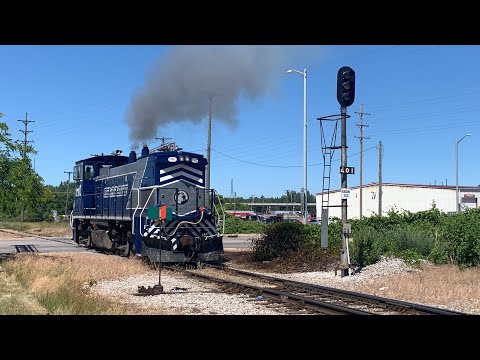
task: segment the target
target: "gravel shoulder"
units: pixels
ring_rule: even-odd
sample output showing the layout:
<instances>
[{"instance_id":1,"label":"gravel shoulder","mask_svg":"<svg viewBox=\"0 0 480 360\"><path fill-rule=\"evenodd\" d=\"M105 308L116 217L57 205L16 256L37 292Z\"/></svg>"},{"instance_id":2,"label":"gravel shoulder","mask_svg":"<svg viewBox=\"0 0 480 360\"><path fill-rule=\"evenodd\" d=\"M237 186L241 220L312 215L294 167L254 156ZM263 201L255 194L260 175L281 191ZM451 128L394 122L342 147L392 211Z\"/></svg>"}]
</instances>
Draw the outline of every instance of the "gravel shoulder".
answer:
<instances>
[{"instance_id":1,"label":"gravel shoulder","mask_svg":"<svg viewBox=\"0 0 480 360\"><path fill-rule=\"evenodd\" d=\"M245 262L249 255L244 251L228 251L225 256L227 265L279 277L326 286L361 292L459 311L469 314L480 314L480 299L477 295L478 283L472 293L451 298L446 293L442 296L442 290L422 283L433 272L438 275L441 268L425 263L420 269L409 266L401 259L385 259L375 264L365 267L362 271L351 276L342 277L331 271L299 272L284 274L255 269L263 264L257 264L249 267ZM153 286L159 283L158 271L152 271L152 274L132 276L114 280L100 281L91 290L95 293L114 298L121 302L137 306L139 313L198 315L281 315L290 314L282 308L267 307L250 296L223 294L215 284L209 284L165 271L162 272L160 282L166 293L154 296L138 296L138 286ZM449 271L458 271L453 268L443 268ZM417 290L422 287L424 291ZM429 296L430 291L433 295Z\"/></svg>"}]
</instances>

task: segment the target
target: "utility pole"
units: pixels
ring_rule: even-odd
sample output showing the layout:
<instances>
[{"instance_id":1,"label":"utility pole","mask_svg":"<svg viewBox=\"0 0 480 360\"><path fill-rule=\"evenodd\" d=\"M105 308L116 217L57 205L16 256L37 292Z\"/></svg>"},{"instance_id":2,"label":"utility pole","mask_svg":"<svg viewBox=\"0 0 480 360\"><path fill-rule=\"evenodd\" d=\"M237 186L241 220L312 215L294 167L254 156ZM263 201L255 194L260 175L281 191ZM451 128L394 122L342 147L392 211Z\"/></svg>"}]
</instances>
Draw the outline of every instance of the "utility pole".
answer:
<instances>
[{"instance_id":1,"label":"utility pole","mask_svg":"<svg viewBox=\"0 0 480 360\"><path fill-rule=\"evenodd\" d=\"M173 138L162 137L158 138L160 137L155 137L156 140L160 140L162 141L162 145L166 144L165 143L165 140L168 140Z\"/></svg>"},{"instance_id":2,"label":"utility pole","mask_svg":"<svg viewBox=\"0 0 480 360\"><path fill-rule=\"evenodd\" d=\"M211 157L211 118L212 100L213 96L208 96L209 102L209 108L208 129L207 150L207 157L206 188L207 192L205 197L206 199L206 204L204 205L208 206L209 202L210 182Z\"/></svg>"},{"instance_id":3,"label":"utility pole","mask_svg":"<svg viewBox=\"0 0 480 360\"><path fill-rule=\"evenodd\" d=\"M25 120L16 120L24 123L25 129L23 130L18 130L24 133L24 137L22 154L22 158L25 159L27 158L27 144L31 142L33 142L33 140L27 140L27 134L33 131L29 130L28 129L28 123L33 122L35 121L29 120L28 119L28 113L26 113L25 116ZM21 222L24 222L25 218L24 204L22 202L21 211Z\"/></svg>"},{"instance_id":4,"label":"utility pole","mask_svg":"<svg viewBox=\"0 0 480 360\"><path fill-rule=\"evenodd\" d=\"M28 120L28 113L26 113L25 116L25 120L16 120L24 123L25 129L23 130L20 129L19 131L23 133L24 133L24 139L23 143L24 147L23 148L23 152L22 157L25 158L26 156L26 147L28 143L33 142L33 140L27 140L27 134L33 131L29 130L28 129L28 123L34 122L36 122L32 120Z\"/></svg>"},{"instance_id":5,"label":"utility pole","mask_svg":"<svg viewBox=\"0 0 480 360\"><path fill-rule=\"evenodd\" d=\"M236 191L234 194L234 214L236 214Z\"/></svg>"},{"instance_id":6,"label":"utility pole","mask_svg":"<svg viewBox=\"0 0 480 360\"><path fill-rule=\"evenodd\" d=\"M292 211L294 211L293 200L293 192L290 190L284 190L286 191L287 201L288 203L288 197L290 193L290 202L292 206Z\"/></svg>"},{"instance_id":7,"label":"utility pole","mask_svg":"<svg viewBox=\"0 0 480 360\"><path fill-rule=\"evenodd\" d=\"M347 110L346 106L342 106L341 109L341 166L346 168L347 164L347 159L346 120ZM348 243L348 239L346 235L345 230L343 230L342 233L341 272L342 277L345 275L349 275L348 270L349 264ZM347 199L342 197L341 202L342 227L345 228L347 221ZM341 175L341 189L347 189L347 173L343 172Z\"/></svg>"},{"instance_id":8,"label":"utility pole","mask_svg":"<svg viewBox=\"0 0 480 360\"><path fill-rule=\"evenodd\" d=\"M64 171L64 173L68 174L67 189L66 201L65 208L65 222L67 218L67 209L69 194L69 188L70 178L70 174L72 174L72 171Z\"/></svg>"},{"instance_id":9,"label":"utility pole","mask_svg":"<svg viewBox=\"0 0 480 360\"><path fill-rule=\"evenodd\" d=\"M382 144L380 140L379 142L379 173L378 200L379 200L378 205L378 215L381 216L382 216Z\"/></svg>"},{"instance_id":10,"label":"utility pole","mask_svg":"<svg viewBox=\"0 0 480 360\"><path fill-rule=\"evenodd\" d=\"M465 137L470 136L472 135L470 134L465 134L460 140L456 141L456 212L458 215L461 211L459 198L458 171L458 145Z\"/></svg>"},{"instance_id":11,"label":"utility pole","mask_svg":"<svg viewBox=\"0 0 480 360\"><path fill-rule=\"evenodd\" d=\"M363 139L369 139L369 137L364 137L363 134L363 127L367 127L370 125L364 125L363 122L363 115L371 115L368 113L363 112L363 104L361 104L360 107L360 112L355 112L359 114L360 114L360 124L356 124L360 129L360 137L354 136L360 139L360 172L359 176L360 182L360 189L359 187L360 195L360 206L359 219L363 218L362 217L363 200L362 195L362 185L363 183L362 172L363 166L362 168L363 158Z\"/></svg>"},{"instance_id":12,"label":"utility pole","mask_svg":"<svg viewBox=\"0 0 480 360\"><path fill-rule=\"evenodd\" d=\"M347 107L352 105L354 101L355 87L355 74L354 70L347 66L344 66L339 69L337 76L337 99L341 107L341 166L340 170L341 176L341 194L342 230L342 246L340 268L342 277L346 275L350 275L350 262L348 238L351 231L351 224L347 223L347 200L349 197L350 192L347 186L347 175L350 171L347 171L347 144L346 129Z\"/></svg>"}]
</instances>

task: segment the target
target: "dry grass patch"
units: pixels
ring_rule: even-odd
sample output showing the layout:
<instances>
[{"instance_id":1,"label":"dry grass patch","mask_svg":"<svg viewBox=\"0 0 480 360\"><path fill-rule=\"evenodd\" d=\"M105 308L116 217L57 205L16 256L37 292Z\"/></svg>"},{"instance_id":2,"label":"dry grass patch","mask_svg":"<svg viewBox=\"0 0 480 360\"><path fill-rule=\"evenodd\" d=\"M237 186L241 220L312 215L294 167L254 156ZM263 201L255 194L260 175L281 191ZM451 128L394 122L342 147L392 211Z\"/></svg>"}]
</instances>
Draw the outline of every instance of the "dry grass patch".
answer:
<instances>
[{"instance_id":1,"label":"dry grass patch","mask_svg":"<svg viewBox=\"0 0 480 360\"><path fill-rule=\"evenodd\" d=\"M74 277L81 281L90 283L101 280L109 280L123 277L133 275L150 273L154 270L145 265L141 259L133 258L128 259L114 255L108 255L93 253L58 253L54 255L46 254L37 254L26 253L22 254L17 254L15 258L16 275L22 283L31 288L46 288L54 289L59 285L49 283L60 277Z\"/></svg>"},{"instance_id":2,"label":"dry grass patch","mask_svg":"<svg viewBox=\"0 0 480 360\"><path fill-rule=\"evenodd\" d=\"M58 253L52 258L58 261L65 261L73 263L73 265L77 270L80 276L85 280L93 279L98 280L109 280L134 275L151 273L154 270L147 266L142 259L136 257L130 258L121 257L117 255L107 255L95 253Z\"/></svg>"},{"instance_id":3,"label":"dry grass patch","mask_svg":"<svg viewBox=\"0 0 480 360\"><path fill-rule=\"evenodd\" d=\"M72 237L72 231L68 222L60 222L56 223L46 222L0 222L0 229L12 230L19 232L27 233L40 236L65 237Z\"/></svg>"},{"instance_id":4,"label":"dry grass patch","mask_svg":"<svg viewBox=\"0 0 480 360\"><path fill-rule=\"evenodd\" d=\"M100 280L108 280L126 276L147 273L155 270L149 269L141 260L96 254L63 254L49 255L24 253L16 255L14 259L3 262L3 266L10 277L15 279L21 289L15 292L24 294L25 302L29 296L33 298L47 310L39 313L62 314L115 314L136 313L137 309L119 304L90 292L88 288ZM8 275L1 283L0 294L8 300L8 294L14 293L7 286ZM17 312L8 309L6 313L28 313L20 308Z\"/></svg>"},{"instance_id":5,"label":"dry grass patch","mask_svg":"<svg viewBox=\"0 0 480 360\"><path fill-rule=\"evenodd\" d=\"M28 222L24 224L27 230L26 231L30 233L35 234L42 236L51 236L68 237L72 237L72 231L69 222L60 222L56 223L44 222Z\"/></svg>"},{"instance_id":6,"label":"dry grass patch","mask_svg":"<svg viewBox=\"0 0 480 360\"><path fill-rule=\"evenodd\" d=\"M47 312L45 308L41 306L35 298L30 294L18 283L13 275L8 275L6 271L0 266L0 315L31 315L46 314Z\"/></svg>"},{"instance_id":7,"label":"dry grass patch","mask_svg":"<svg viewBox=\"0 0 480 360\"><path fill-rule=\"evenodd\" d=\"M441 265L443 266L431 265L425 265L421 272L409 273L401 274L378 279L373 283L366 283L358 286L358 290L375 295L394 298L406 301L427 304L473 314L480 314L480 268L468 268L464 270L459 270L456 266Z\"/></svg>"}]
</instances>

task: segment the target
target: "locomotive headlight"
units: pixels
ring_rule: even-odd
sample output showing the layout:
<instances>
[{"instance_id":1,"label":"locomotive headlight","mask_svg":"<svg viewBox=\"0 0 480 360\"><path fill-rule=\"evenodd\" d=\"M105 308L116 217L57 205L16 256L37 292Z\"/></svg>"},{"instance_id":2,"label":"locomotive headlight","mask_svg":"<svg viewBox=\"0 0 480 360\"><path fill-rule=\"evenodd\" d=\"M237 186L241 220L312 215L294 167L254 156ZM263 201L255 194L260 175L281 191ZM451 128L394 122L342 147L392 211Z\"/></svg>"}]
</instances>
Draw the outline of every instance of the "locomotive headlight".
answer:
<instances>
[{"instance_id":1,"label":"locomotive headlight","mask_svg":"<svg viewBox=\"0 0 480 360\"><path fill-rule=\"evenodd\" d=\"M188 162L190 161L190 157L189 156L185 156L185 161Z\"/></svg>"},{"instance_id":2,"label":"locomotive headlight","mask_svg":"<svg viewBox=\"0 0 480 360\"><path fill-rule=\"evenodd\" d=\"M179 156L179 159L182 163L184 161L184 157L183 156Z\"/></svg>"}]
</instances>

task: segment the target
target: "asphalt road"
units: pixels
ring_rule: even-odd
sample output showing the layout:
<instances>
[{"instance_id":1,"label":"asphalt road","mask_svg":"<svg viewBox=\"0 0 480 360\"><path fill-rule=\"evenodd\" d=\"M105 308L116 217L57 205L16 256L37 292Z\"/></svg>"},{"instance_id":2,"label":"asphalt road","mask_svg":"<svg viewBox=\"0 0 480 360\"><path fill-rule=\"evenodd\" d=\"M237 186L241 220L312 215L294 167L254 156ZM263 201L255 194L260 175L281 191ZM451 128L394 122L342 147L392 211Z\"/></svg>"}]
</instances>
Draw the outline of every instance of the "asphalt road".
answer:
<instances>
[{"instance_id":1,"label":"asphalt road","mask_svg":"<svg viewBox=\"0 0 480 360\"><path fill-rule=\"evenodd\" d=\"M69 238L59 237L44 238L33 236L29 237L17 238L1 240L0 243L0 254L7 254L23 252L39 252L43 253L56 252L84 252L89 251L84 246L80 246Z\"/></svg>"},{"instance_id":2,"label":"asphalt road","mask_svg":"<svg viewBox=\"0 0 480 360\"><path fill-rule=\"evenodd\" d=\"M246 249L252 246L252 239L256 238L260 237L259 236L255 234L251 234L247 235L242 234L237 236L232 236L224 235L223 237L223 241L224 249L234 249L232 248L241 249Z\"/></svg>"},{"instance_id":3,"label":"asphalt road","mask_svg":"<svg viewBox=\"0 0 480 360\"><path fill-rule=\"evenodd\" d=\"M91 252L94 250L89 250L84 247L77 244L69 238L65 237L37 237L35 236L9 239L7 235L7 238L0 241L0 254L9 254L23 252L38 252L42 253L57 252ZM229 236L225 235L223 239L224 249L246 249L251 247L252 239L256 237L256 235L247 235Z\"/></svg>"}]
</instances>

